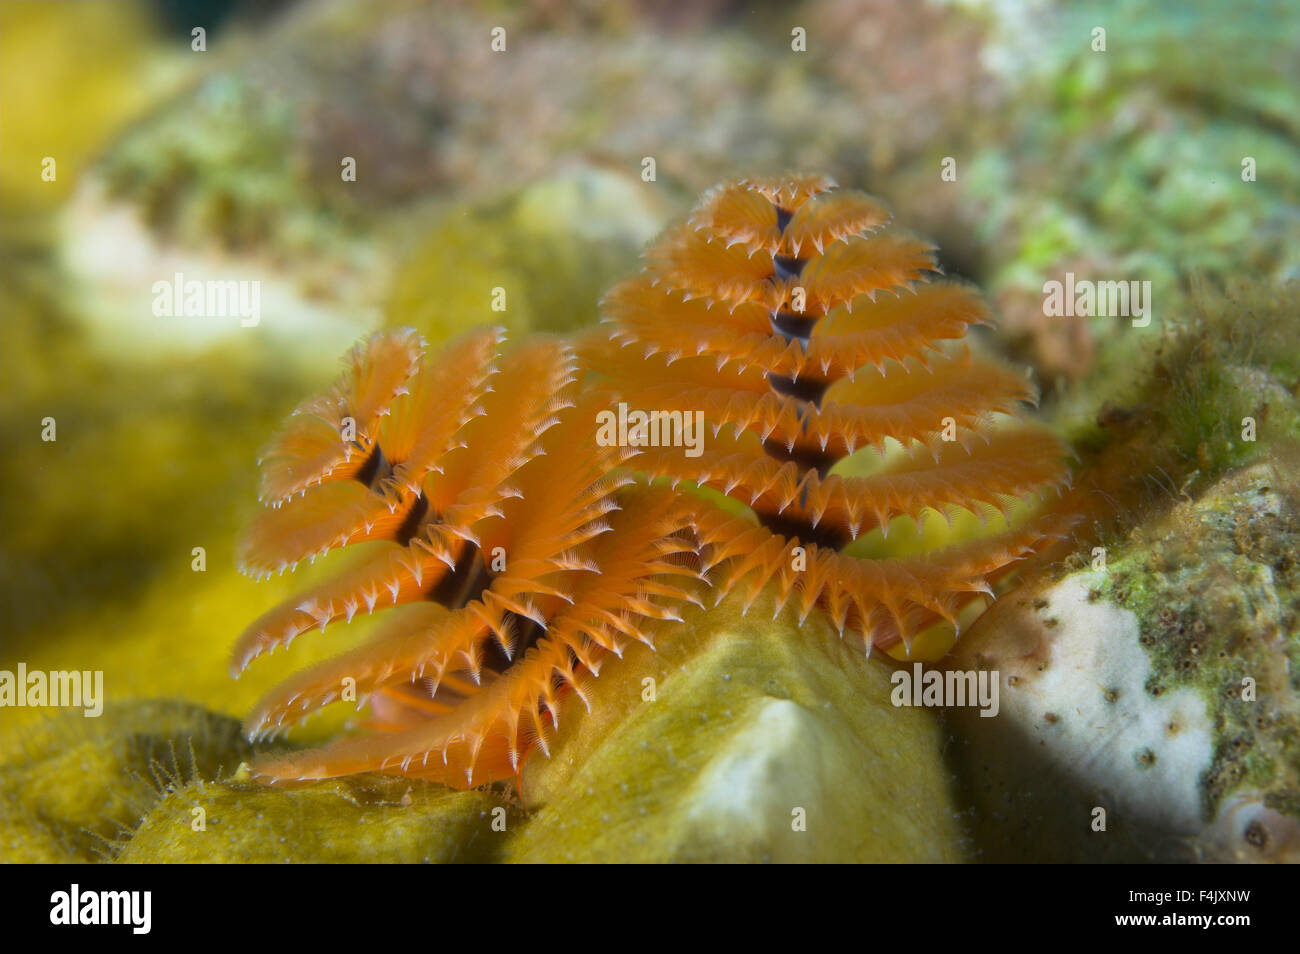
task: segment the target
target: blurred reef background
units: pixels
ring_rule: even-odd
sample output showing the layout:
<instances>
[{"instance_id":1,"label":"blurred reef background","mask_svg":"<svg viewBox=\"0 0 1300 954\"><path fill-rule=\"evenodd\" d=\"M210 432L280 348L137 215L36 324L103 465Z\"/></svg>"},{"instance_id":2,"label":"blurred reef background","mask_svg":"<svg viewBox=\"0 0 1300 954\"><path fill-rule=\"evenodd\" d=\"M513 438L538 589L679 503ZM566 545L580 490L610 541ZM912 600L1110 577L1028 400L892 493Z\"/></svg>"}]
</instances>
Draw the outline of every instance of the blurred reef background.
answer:
<instances>
[{"instance_id":1,"label":"blurred reef background","mask_svg":"<svg viewBox=\"0 0 1300 954\"><path fill-rule=\"evenodd\" d=\"M806 0L792 3L508 2L50 3L0 3L0 628L0 668L104 670L108 705L102 718L18 707L0 712L0 855L5 861L330 860L1295 860L1300 846L1300 17L1289 2L1075 3L1026 0ZM402 779L355 779L283 793L247 784L238 719L280 676L353 643L365 622L312 637L236 683L227 676L226 653L247 622L309 581L311 571L258 586L235 573L233 548L256 506L256 455L285 414L332 379L351 341L378 326L415 325L435 345L475 324L560 332L594 325L602 292L636 267L641 247L718 180L793 168L822 172L887 199L901 222L936 241L945 270L983 286L1001 321L976 344L1030 369L1044 393L1040 411L1079 451L1072 504L1087 516L1072 554L996 604L946 662L1001 670L1001 717L891 707L886 665L864 665L821 626L720 606L601 676L591 715L570 721L554 760L531 759L522 793L451 792ZM261 321L155 317L151 286L174 275L261 282ZM1042 284L1065 277L1152 282L1153 321L1044 317ZM324 717L293 738L318 741L341 727ZM654 706L639 704L644 674L662 685ZM1106 834L1088 827L1096 805L1114 820ZM488 307L495 286L510 292L505 314ZM207 808L208 831L190 830L193 806ZM807 831L791 831L791 805L806 810ZM341 181L343 157L356 159L356 182ZM508 49L493 53L490 30L500 26ZM206 29L206 51L192 50L193 27Z\"/></svg>"}]
</instances>

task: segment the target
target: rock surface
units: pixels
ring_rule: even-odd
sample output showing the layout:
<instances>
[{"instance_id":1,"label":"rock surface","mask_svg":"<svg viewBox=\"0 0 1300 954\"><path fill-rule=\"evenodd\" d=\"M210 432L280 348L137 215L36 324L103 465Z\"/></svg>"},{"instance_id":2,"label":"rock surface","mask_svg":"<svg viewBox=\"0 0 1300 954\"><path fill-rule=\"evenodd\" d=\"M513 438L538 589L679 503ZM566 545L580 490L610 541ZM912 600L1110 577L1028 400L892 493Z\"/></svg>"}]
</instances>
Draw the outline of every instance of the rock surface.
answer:
<instances>
[{"instance_id":1,"label":"rock surface","mask_svg":"<svg viewBox=\"0 0 1300 954\"><path fill-rule=\"evenodd\" d=\"M156 705L109 713L82 746L52 746L25 764L6 769L5 855L15 860L87 860L96 856L131 862L758 861L962 861L969 845L954 798L953 778L941 759L941 729L934 712L891 705L888 662L859 658L820 623L763 619L761 602L745 619L730 601L663 634L657 653L639 645L601 671L587 712L574 702L547 759L536 751L525 765L521 801L498 790L457 792L407 779L364 776L275 790L251 784L230 766L249 754L230 722L192 708ZM182 768L149 772L150 753L188 749L190 737L212 741ZM78 773L79 785L67 786L66 772Z\"/></svg>"},{"instance_id":2,"label":"rock surface","mask_svg":"<svg viewBox=\"0 0 1300 954\"><path fill-rule=\"evenodd\" d=\"M0 770L0 856L6 862L93 862L113 857L139 820L171 787L185 785L188 780L229 774L250 751L239 735L237 722L189 704L162 701L108 705L100 718L86 718L76 710L29 723L22 735L21 752L6 752L6 763Z\"/></svg>"},{"instance_id":3,"label":"rock surface","mask_svg":"<svg viewBox=\"0 0 1300 954\"><path fill-rule=\"evenodd\" d=\"M976 809L976 838L987 860L1042 860L1065 857L1091 861L1193 860L1197 861L1300 860L1300 634L1297 623L1299 569L1294 546L1300 511L1294 479L1266 464L1228 476L1197 498L1177 505L1097 566L996 604L947 662L951 668L990 668L1000 673L1002 701L1000 717L987 720L968 710L950 710L949 721L959 741L954 754ZM1095 811L1105 809L1106 831L1094 830Z\"/></svg>"},{"instance_id":4,"label":"rock surface","mask_svg":"<svg viewBox=\"0 0 1300 954\"><path fill-rule=\"evenodd\" d=\"M366 776L313 784L296 790L273 790L249 782L192 783L168 795L146 818L116 860L126 863L411 863L486 862L498 859L505 842L510 808L500 796L489 792L457 792L411 780Z\"/></svg>"},{"instance_id":5,"label":"rock surface","mask_svg":"<svg viewBox=\"0 0 1300 954\"><path fill-rule=\"evenodd\" d=\"M561 746L552 760L531 760L524 775L524 797L537 811L509 853L516 860L743 861L949 861L962 859L965 840L952 796L952 779L941 763L939 726L929 710L894 708L890 702L889 667L881 658L866 661L843 645L823 624L811 620L801 629L784 616L771 624L760 604L744 619L732 601L676 634L664 636L655 653L639 646L597 680L591 713L561 727Z\"/></svg>"}]
</instances>

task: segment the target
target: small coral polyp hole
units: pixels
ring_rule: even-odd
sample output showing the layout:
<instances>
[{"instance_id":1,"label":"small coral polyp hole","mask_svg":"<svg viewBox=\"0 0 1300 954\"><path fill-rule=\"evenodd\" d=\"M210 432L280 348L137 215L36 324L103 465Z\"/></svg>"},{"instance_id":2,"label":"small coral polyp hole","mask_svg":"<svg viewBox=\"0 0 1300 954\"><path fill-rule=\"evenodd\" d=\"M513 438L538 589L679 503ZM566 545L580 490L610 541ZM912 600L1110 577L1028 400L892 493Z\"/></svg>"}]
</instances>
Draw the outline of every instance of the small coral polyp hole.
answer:
<instances>
[{"instance_id":1,"label":"small coral polyp hole","mask_svg":"<svg viewBox=\"0 0 1300 954\"><path fill-rule=\"evenodd\" d=\"M1257 821L1252 821L1243 832L1243 836L1247 843L1258 849L1263 849L1268 844L1268 832L1264 825Z\"/></svg>"}]
</instances>

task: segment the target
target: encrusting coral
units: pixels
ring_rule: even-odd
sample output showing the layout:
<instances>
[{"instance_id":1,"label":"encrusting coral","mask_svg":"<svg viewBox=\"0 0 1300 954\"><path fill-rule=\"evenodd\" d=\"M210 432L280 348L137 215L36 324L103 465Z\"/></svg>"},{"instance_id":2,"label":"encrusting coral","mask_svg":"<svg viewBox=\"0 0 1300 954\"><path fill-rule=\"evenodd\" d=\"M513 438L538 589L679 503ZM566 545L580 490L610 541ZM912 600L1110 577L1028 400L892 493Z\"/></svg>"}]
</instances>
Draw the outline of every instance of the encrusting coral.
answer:
<instances>
[{"instance_id":1,"label":"encrusting coral","mask_svg":"<svg viewBox=\"0 0 1300 954\"><path fill-rule=\"evenodd\" d=\"M532 340L504 350L499 330L468 335L431 360L413 331L382 333L356 346L336 387L299 408L263 461L263 512L241 555L245 571L267 575L348 544L372 547L361 564L257 619L236 647L233 669L313 628L384 607L389 618L367 644L291 678L265 698L245 723L253 737L272 735L335 700L370 700L372 733L255 763L253 775L275 783L381 770L468 787L520 775L522 758L535 746L546 750L567 698L580 698L606 658L637 640L651 645L658 625L712 588L718 599L736 590L748 608L765 592L775 596L775 612L793 601L801 621L816 609L867 647L907 643L929 626L953 626L1021 560L1053 540L1060 522L1039 520L1006 533L916 556L868 559L844 551L859 535L929 511L1007 511L1026 494L1064 482L1063 446L1046 431L1010 421L1019 404L1036 396L1024 377L952 345L988 314L976 293L957 283L925 281L937 269L929 244L892 228L881 203L816 176L739 182L713 191L690 219L649 250L646 271L610 294L611 333L573 348L557 340ZM659 446L644 433L602 438L598 424L615 398L633 400L660 421L698 414L712 427L709 447ZM753 508L757 522L676 487L683 479L711 487ZM834 473L835 464L864 448L874 448L881 464L865 477ZM644 478L671 477L672 488Z\"/></svg>"}]
</instances>

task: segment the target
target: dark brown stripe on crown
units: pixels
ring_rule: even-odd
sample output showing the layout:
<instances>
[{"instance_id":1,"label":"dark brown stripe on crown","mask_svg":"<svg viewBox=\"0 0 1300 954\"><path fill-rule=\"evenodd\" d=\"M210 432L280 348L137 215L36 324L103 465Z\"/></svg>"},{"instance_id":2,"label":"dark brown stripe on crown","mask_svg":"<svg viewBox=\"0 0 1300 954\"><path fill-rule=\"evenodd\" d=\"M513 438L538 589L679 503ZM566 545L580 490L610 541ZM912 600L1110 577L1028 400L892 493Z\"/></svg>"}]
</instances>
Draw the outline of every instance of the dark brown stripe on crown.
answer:
<instances>
[{"instance_id":1,"label":"dark brown stripe on crown","mask_svg":"<svg viewBox=\"0 0 1300 954\"><path fill-rule=\"evenodd\" d=\"M473 600L478 599L491 583L492 577L477 546L466 542L465 548L455 561L455 569L444 575L425 593L428 599L454 610L461 608Z\"/></svg>"},{"instance_id":2,"label":"dark brown stripe on crown","mask_svg":"<svg viewBox=\"0 0 1300 954\"><path fill-rule=\"evenodd\" d=\"M777 277L784 279L795 278L799 277L806 263L806 259L785 256L774 254L772 257Z\"/></svg>"},{"instance_id":3,"label":"dark brown stripe on crown","mask_svg":"<svg viewBox=\"0 0 1300 954\"><path fill-rule=\"evenodd\" d=\"M375 490L383 480L392 474L393 468L384 455L379 444L375 442L370 453L354 477L358 481L371 490Z\"/></svg>"},{"instance_id":4,"label":"dark brown stripe on crown","mask_svg":"<svg viewBox=\"0 0 1300 954\"><path fill-rule=\"evenodd\" d=\"M787 448L784 442L770 439L762 441L763 449L769 456L781 461L792 461L802 470L815 470L820 476L825 477L829 470L840 458L836 455L822 451L818 448L801 447L797 445L792 449Z\"/></svg>"},{"instance_id":5,"label":"dark brown stripe on crown","mask_svg":"<svg viewBox=\"0 0 1300 954\"><path fill-rule=\"evenodd\" d=\"M805 375L796 379L782 375L768 374L767 379L769 385L774 392L819 406L821 401L832 382L826 380Z\"/></svg>"},{"instance_id":6,"label":"dark brown stripe on crown","mask_svg":"<svg viewBox=\"0 0 1300 954\"><path fill-rule=\"evenodd\" d=\"M396 542L403 546L407 545L418 533L429 510L429 503L427 497L421 493L405 516L395 535Z\"/></svg>"},{"instance_id":7,"label":"dark brown stripe on crown","mask_svg":"<svg viewBox=\"0 0 1300 954\"><path fill-rule=\"evenodd\" d=\"M481 664L482 668L501 674L517 661L546 634L546 628L529 618L507 611L504 615L513 636L512 652L509 657L496 638L488 638L484 643Z\"/></svg>"},{"instance_id":8,"label":"dark brown stripe on crown","mask_svg":"<svg viewBox=\"0 0 1300 954\"><path fill-rule=\"evenodd\" d=\"M760 511L757 514L761 523L775 534L791 539L796 539L803 544L814 544L820 547L839 551L852 540L846 529L824 521L815 527L804 517L785 514L765 513Z\"/></svg>"},{"instance_id":9,"label":"dark brown stripe on crown","mask_svg":"<svg viewBox=\"0 0 1300 954\"><path fill-rule=\"evenodd\" d=\"M787 340L798 340L806 344L820 316L811 316L789 312L779 311L771 314L770 321L773 330Z\"/></svg>"}]
</instances>

